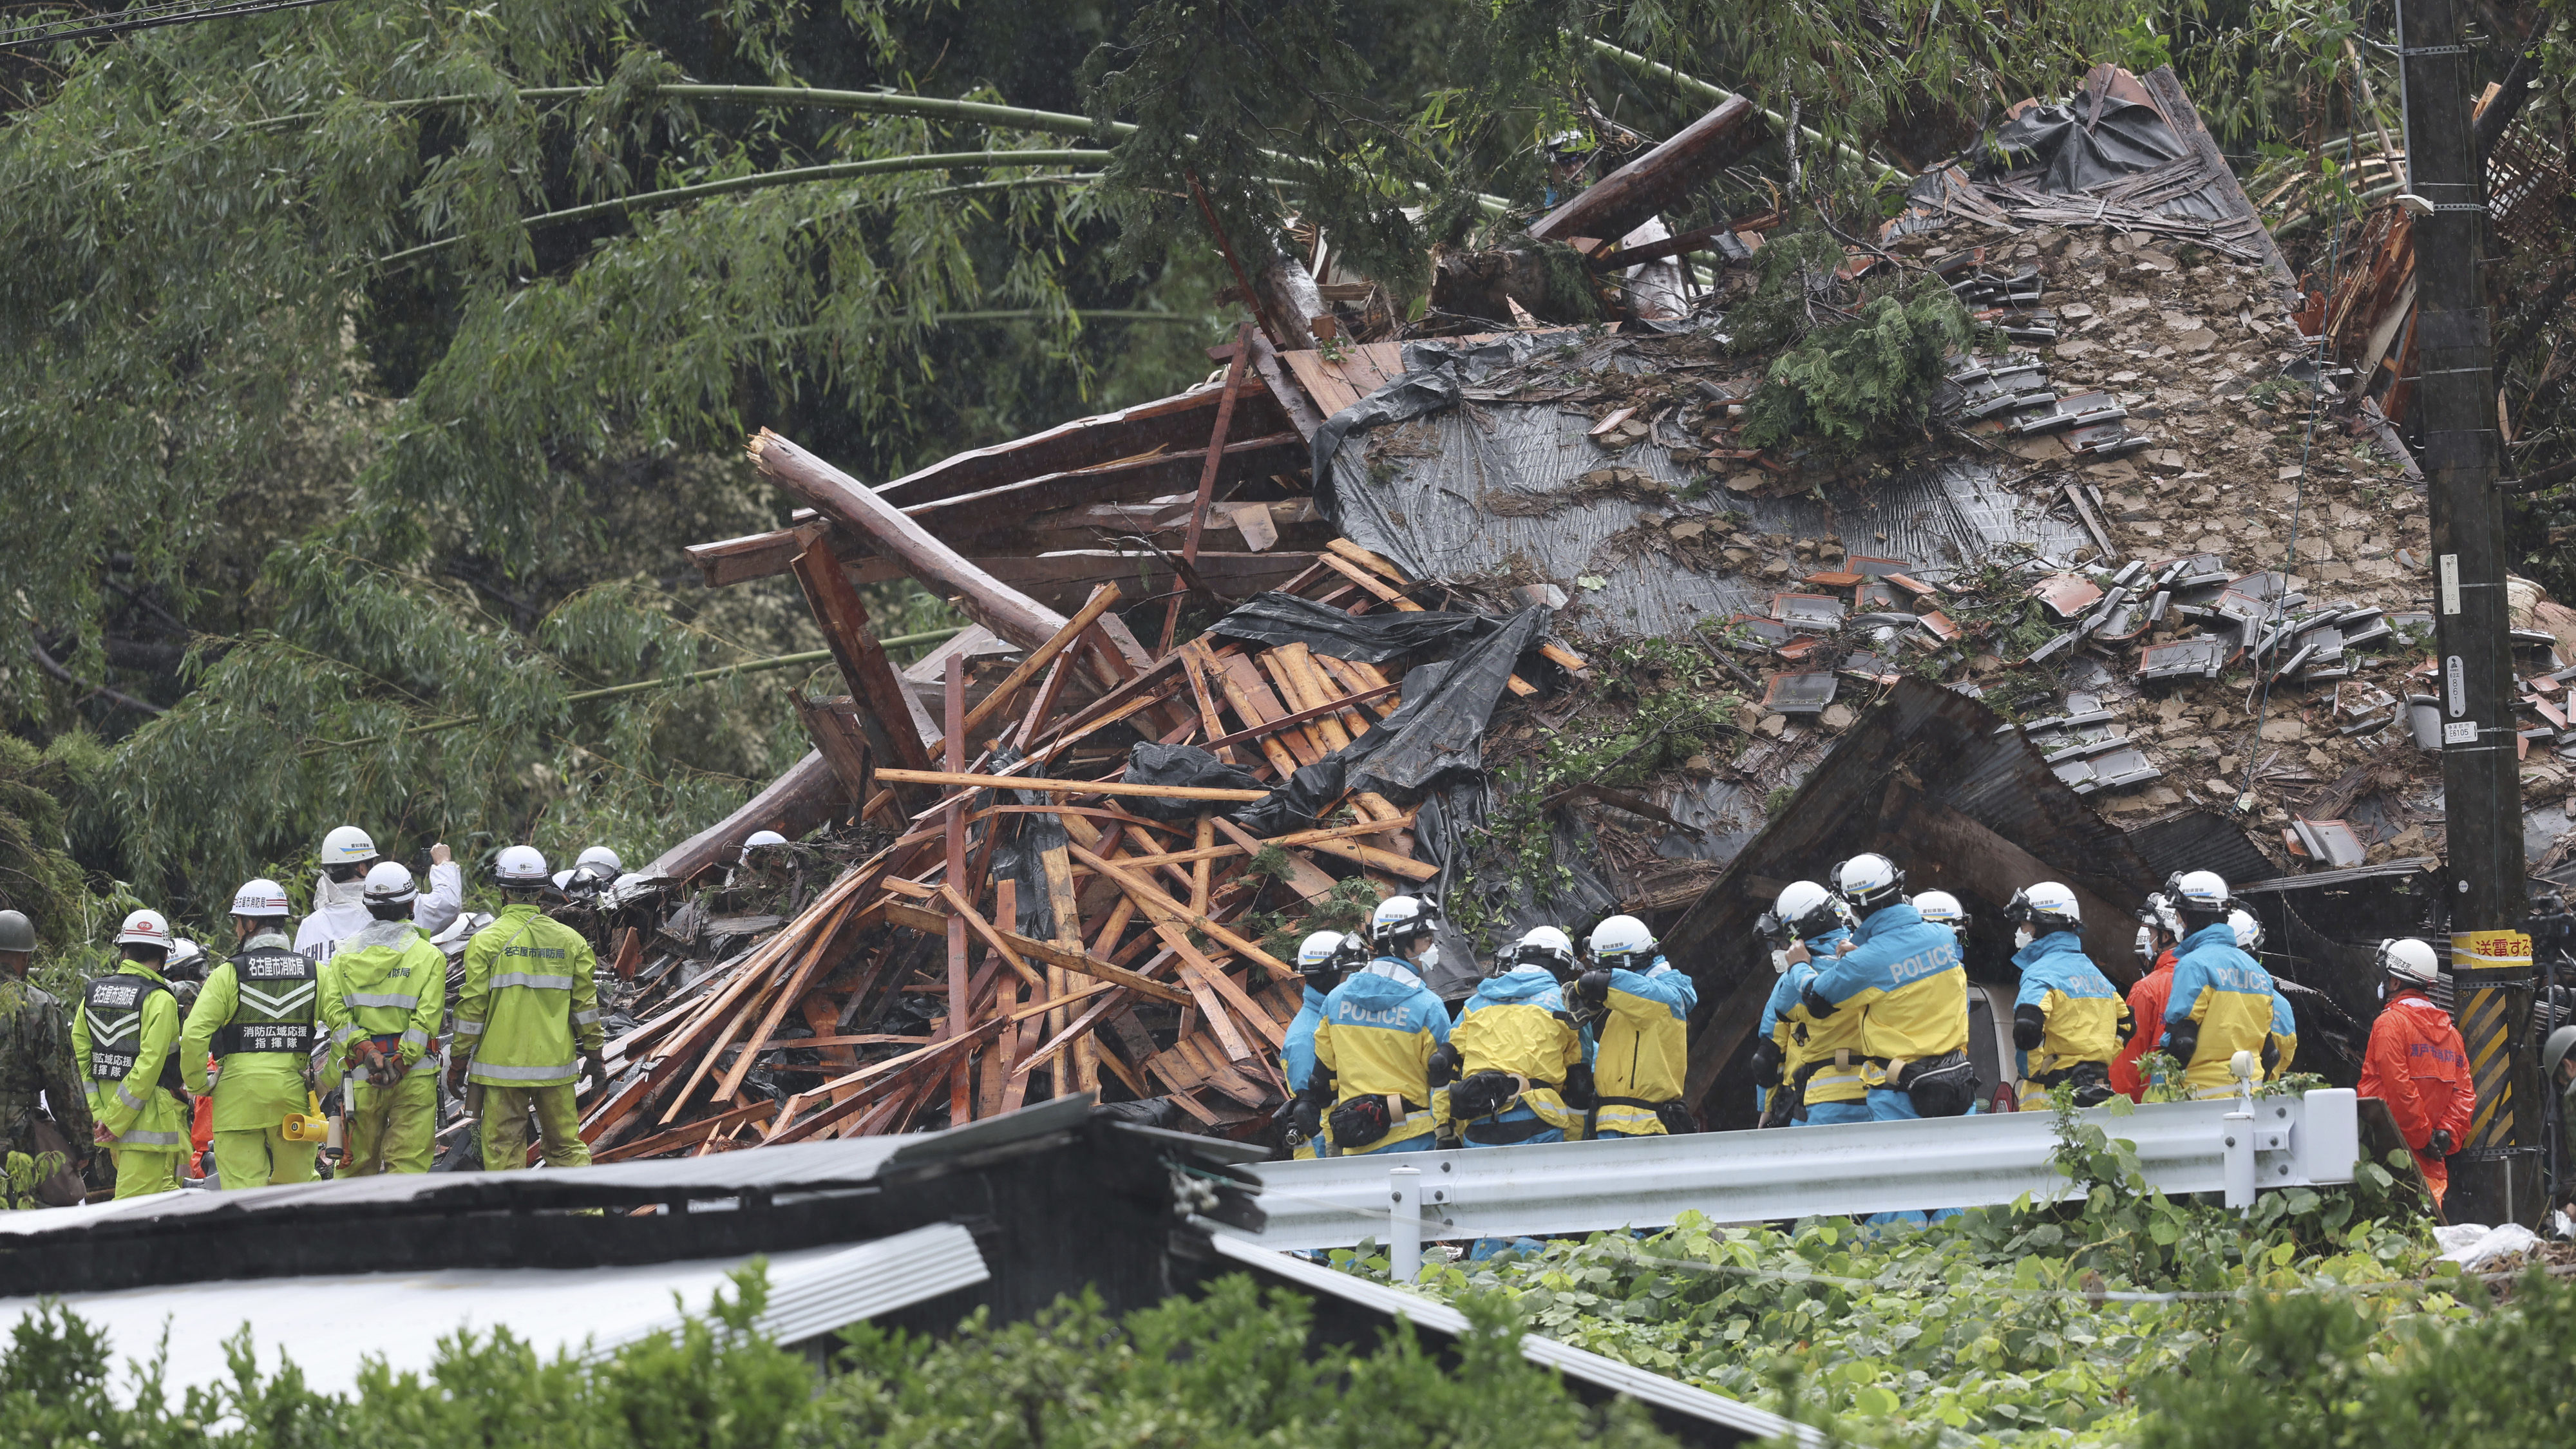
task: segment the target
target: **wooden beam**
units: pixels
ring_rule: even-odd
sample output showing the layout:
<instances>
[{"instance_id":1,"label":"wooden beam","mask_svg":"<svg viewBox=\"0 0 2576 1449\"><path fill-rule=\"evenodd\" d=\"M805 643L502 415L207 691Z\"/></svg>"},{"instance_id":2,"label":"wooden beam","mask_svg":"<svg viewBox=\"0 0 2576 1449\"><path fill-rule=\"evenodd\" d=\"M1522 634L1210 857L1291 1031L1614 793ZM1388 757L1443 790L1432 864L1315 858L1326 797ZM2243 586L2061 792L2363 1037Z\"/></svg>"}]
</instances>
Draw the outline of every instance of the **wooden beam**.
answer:
<instances>
[{"instance_id":1,"label":"wooden beam","mask_svg":"<svg viewBox=\"0 0 2576 1449\"><path fill-rule=\"evenodd\" d=\"M867 609L827 549L819 540L798 557L793 569L845 680L860 706L860 723L878 759L909 769L927 769L931 762L919 729L913 722L912 707L904 684L872 633Z\"/></svg>"},{"instance_id":2,"label":"wooden beam","mask_svg":"<svg viewBox=\"0 0 2576 1449\"><path fill-rule=\"evenodd\" d=\"M1754 104L1739 95L1723 102L1662 143L1608 175L1527 228L1534 239L1562 241L1578 236L1617 241L1657 212L1677 204L1695 187L1747 154L1767 137L1767 127Z\"/></svg>"},{"instance_id":3,"label":"wooden beam","mask_svg":"<svg viewBox=\"0 0 2576 1449\"><path fill-rule=\"evenodd\" d=\"M818 750L807 755L735 812L664 852L639 872L647 878L685 882L712 867L737 861L742 841L755 831L769 828L795 841L814 829L850 803L844 785Z\"/></svg>"},{"instance_id":4,"label":"wooden beam","mask_svg":"<svg viewBox=\"0 0 2576 1449\"><path fill-rule=\"evenodd\" d=\"M1241 803L1266 799L1269 791L1194 787L1160 786L1142 782L1062 780L1036 776L982 774L959 771L920 771L879 769L876 777L884 783L937 785L953 789L1007 789L1059 794L1149 797Z\"/></svg>"},{"instance_id":5,"label":"wooden beam","mask_svg":"<svg viewBox=\"0 0 2576 1449\"><path fill-rule=\"evenodd\" d=\"M1012 589L976 567L867 486L774 432L764 428L749 441L748 452L762 473L828 517L863 532L910 573L940 593L957 597L966 612L998 635L1031 650L1042 646L1067 624L1067 618Z\"/></svg>"}]
</instances>

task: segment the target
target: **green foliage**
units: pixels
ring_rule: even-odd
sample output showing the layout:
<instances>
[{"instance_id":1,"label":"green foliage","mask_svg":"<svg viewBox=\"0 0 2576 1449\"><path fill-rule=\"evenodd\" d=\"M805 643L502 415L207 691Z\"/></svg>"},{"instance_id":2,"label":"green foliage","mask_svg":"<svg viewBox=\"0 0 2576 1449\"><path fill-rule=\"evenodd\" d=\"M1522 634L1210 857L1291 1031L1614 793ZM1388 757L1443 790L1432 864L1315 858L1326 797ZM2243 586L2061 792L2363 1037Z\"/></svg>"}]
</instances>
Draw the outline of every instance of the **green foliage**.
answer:
<instances>
[{"instance_id":1,"label":"green foliage","mask_svg":"<svg viewBox=\"0 0 2576 1449\"><path fill-rule=\"evenodd\" d=\"M63 1154L55 1152L29 1153L10 1150L0 1162L0 1211L36 1210L45 1207L34 1195L38 1188L65 1165Z\"/></svg>"},{"instance_id":2,"label":"green foliage","mask_svg":"<svg viewBox=\"0 0 2576 1449\"><path fill-rule=\"evenodd\" d=\"M2147 1410L2138 1443L2153 1449L2396 1449L2427 1444L2486 1449L2576 1442L2576 1401L2567 1390L2567 1364L2576 1357L2576 1286L2535 1266L2502 1306L2460 1322L2389 1325L2360 1303L2328 1297L2259 1299L2226 1337L2197 1349L2185 1370L2147 1382L2141 1396ZM2479 1305L2486 1296L2478 1283L2463 1282L2460 1298Z\"/></svg>"},{"instance_id":3,"label":"green foliage","mask_svg":"<svg viewBox=\"0 0 2576 1449\"><path fill-rule=\"evenodd\" d=\"M1565 790L1590 783L1631 790L1709 748L1721 733L1732 729L1742 697L1709 651L1689 637L1626 641L1596 656L1592 700L1561 727L1541 731L1533 753L1498 768L1495 811L1486 823L1473 877L1485 888L1545 904L1572 884L1572 870L1561 860L1556 837L1558 805L1551 803ZM1473 937L1480 916L1460 909L1471 892L1454 889L1447 909Z\"/></svg>"},{"instance_id":4,"label":"green foliage","mask_svg":"<svg viewBox=\"0 0 2576 1449\"><path fill-rule=\"evenodd\" d=\"M1841 452L1920 441L1932 398L1953 353L1968 346L1975 330L1962 304L1937 278L1925 275L1904 295L1884 294L1864 302L1848 320L1817 328L1773 360L1748 407L1743 439L1747 446L1772 447L1810 436Z\"/></svg>"},{"instance_id":5,"label":"green foliage","mask_svg":"<svg viewBox=\"0 0 2576 1449\"><path fill-rule=\"evenodd\" d=\"M351 1397L313 1394L292 1365L263 1376L246 1336L230 1341L233 1381L171 1399L155 1365L142 1365L126 1408L113 1396L106 1338L58 1303L24 1315L0 1358L0 1447L39 1449L84 1442L110 1449L288 1449L345 1444L476 1445L484 1449L824 1449L885 1444L990 1449L1163 1445L1514 1444L1540 1449L1650 1449L1669 1444L1634 1403L1588 1409L1517 1352L1518 1325L1495 1305L1469 1305L1474 1329L1456 1345L1454 1366L1400 1326L1372 1353L1310 1346L1311 1311L1301 1295L1260 1291L1241 1275L1116 1321L1092 1298L1062 1300L1028 1324L996 1325L981 1313L936 1342L860 1325L848 1331L836 1371L818 1385L804 1358L765 1341L751 1328L765 1300L765 1276L755 1263L709 1313L589 1363L566 1355L548 1361L504 1332L446 1338L427 1377L368 1366Z\"/></svg>"},{"instance_id":6,"label":"green foliage","mask_svg":"<svg viewBox=\"0 0 2576 1449\"><path fill-rule=\"evenodd\" d=\"M2138 1439L2137 1386L2157 1373L2191 1370L2197 1353L2245 1312L2245 1296L2325 1290L2369 1316L2382 1341L2415 1325L2460 1320L2470 1311L2444 1281L2414 1286L2435 1251L2420 1226L2392 1224L2382 1188L2267 1193L2253 1219L2144 1190L2131 1146L2109 1134L2101 1113L2061 1116L2061 1159L2073 1189L2063 1201L1971 1210L1918 1228L1808 1219L1791 1228L1719 1227L1693 1217L1658 1235L1612 1234L1425 1272L1424 1289L1440 1295L1502 1294L1533 1331L1784 1412L1812 1406L1859 1443L2124 1445ZM1353 1268L1383 1270L1354 1255Z\"/></svg>"},{"instance_id":7,"label":"green foliage","mask_svg":"<svg viewBox=\"0 0 2576 1449\"><path fill-rule=\"evenodd\" d=\"M1452 1368L1400 1324L1373 1354L1311 1347L1309 1302L1285 1290L1263 1295L1247 1277L1214 1282L1202 1299L1178 1298L1113 1321L1093 1299L1063 1300L1031 1322L997 1326L979 1312L950 1339L932 1342L863 1325L846 1332L841 1375L827 1385L800 1446L897 1444L932 1449L1038 1449L1042 1446L1291 1445L1335 1449L1394 1444L1594 1445L1633 1449L1668 1443L1632 1402L1597 1411L1584 1407L1518 1354L1519 1325L1495 1304L1466 1303L1473 1330L1458 1343Z\"/></svg>"},{"instance_id":8,"label":"green foliage","mask_svg":"<svg viewBox=\"0 0 2576 1449\"><path fill-rule=\"evenodd\" d=\"M1830 302L1839 287L1833 274L1846 263L1844 244L1811 220L1809 224L1772 233L1755 259L1756 283L1753 291L1727 312L1727 331L1733 350L1753 356L1783 350L1803 338L1824 317L1815 306L1820 298Z\"/></svg>"},{"instance_id":9,"label":"green foliage","mask_svg":"<svg viewBox=\"0 0 2576 1449\"><path fill-rule=\"evenodd\" d=\"M104 752L96 739L82 730L61 735L43 749L16 736L0 735L0 907L24 912L37 929L40 947L58 951L83 936L94 912L92 897L81 872L69 854L68 808L95 786L105 767Z\"/></svg>"}]
</instances>

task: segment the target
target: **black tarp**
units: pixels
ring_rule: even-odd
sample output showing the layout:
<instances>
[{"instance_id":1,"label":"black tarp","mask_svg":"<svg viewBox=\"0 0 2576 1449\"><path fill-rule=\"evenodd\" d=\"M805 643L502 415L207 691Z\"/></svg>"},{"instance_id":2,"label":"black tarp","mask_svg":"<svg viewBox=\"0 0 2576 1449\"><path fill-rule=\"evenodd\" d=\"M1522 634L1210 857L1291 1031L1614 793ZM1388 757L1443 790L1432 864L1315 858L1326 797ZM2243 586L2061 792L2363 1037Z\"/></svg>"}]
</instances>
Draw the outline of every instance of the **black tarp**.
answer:
<instances>
[{"instance_id":1,"label":"black tarp","mask_svg":"<svg viewBox=\"0 0 2576 1449\"><path fill-rule=\"evenodd\" d=\"M1436 611L1398 611L1363 616L1287 593L1265 591L1240 605L1210 627L1208 633L1277 647L1302 642L1315 652L1337 659L1376 664L1408 654L1445 653L1456 644L1488 633L1498 621L1485 615Z\"/></svg>"},{"instance_id":2,"label":"black tarp","mask_svg":"<svg viewBox=\"0 0 2576 1449\"><path fill-rule=\"evenodd\" d=\"M2041 185L2052 193L2076 193L2151 169L2187 155L2187 144L2153 107L2105 95L2087 94L2067 103L2033 105L1995 131L1993 141L2002 157L1979 168L1980 178L2036 168L2042 170Z\"/></svg>"},{"instance_id":3,"label":"black tarp","mask_svg":"<svg viewBox=\"0 0 2576 1449\"><path fill-rule=\"evenodd\" d=\"M1039 940L1053 939L1055 933L1052 900L1043 866L1043 855L1070 842L1059 815L1050 812L994 817L993 828L1010 830L1008 836L994 848L989 869L995 877L1016 881L1016 932ZM1055 798L1043 792L1012 790L1013 802L1027 807L1051 804ZM995 755L991 768L1005 771L1025 758L1018 750L1007 748ZM1042 762L1023 773L1046 779L1048 775Z\"/></svg>"}]
</instances>

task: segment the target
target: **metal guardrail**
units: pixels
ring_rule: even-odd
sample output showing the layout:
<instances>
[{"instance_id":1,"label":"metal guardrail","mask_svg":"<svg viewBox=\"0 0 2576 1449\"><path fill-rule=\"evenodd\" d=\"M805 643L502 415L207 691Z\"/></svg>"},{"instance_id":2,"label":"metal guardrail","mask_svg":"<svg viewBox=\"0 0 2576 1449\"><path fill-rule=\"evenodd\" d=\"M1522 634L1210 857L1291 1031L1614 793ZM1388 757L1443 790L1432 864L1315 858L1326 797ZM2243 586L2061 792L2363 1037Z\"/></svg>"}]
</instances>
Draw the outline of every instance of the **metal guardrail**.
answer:
<instances>
[{"instance_id":1,"label":"metal guardrail","mask_svg":"<svg viewBox=\"0 0 2576 1449\"><path fill-rule=\"evenodd\" d=\"M2071 1184L2054 1166L2054 1116L2035 1112L1265 1163L1245 1169L1258 1176L1267 1228L1253 1240L1273 1249L1321 1249L1373 1239L1392 1245L1400 1280L1408 1246L1417 1259L1420 1239L1533 1236L1669 1226L1686 1210L1725 1223L2005 1204L2027 1193L2045 1201L2064 1195ZM2231 1207L2249 1207L2258 1190L2349 1183L2360 1155L2356 1094L2346 1088L2289 1096L2148 1105L2121 1116L2096 1109L2083 1114L2113 1137L2133 1143L2147 1183L2169 1194L2224 1192Z\"/></svg>"}]
</instances>

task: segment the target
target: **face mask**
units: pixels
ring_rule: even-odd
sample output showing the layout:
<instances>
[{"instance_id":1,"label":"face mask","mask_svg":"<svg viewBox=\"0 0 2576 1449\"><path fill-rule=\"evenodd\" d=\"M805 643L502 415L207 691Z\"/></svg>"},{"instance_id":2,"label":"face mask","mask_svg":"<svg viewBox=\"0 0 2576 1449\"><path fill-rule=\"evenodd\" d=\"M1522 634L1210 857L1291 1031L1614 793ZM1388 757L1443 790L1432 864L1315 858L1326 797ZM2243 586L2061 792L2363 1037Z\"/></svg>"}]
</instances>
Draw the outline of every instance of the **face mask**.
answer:
<instances>
[{"instance_id":1,"label":"face mask","mask_svg":"<svg viewBox=\"0 0 2576 1449\"><path fill-rule=\"evenodd\" d=\"M2015 936L2016 949L2025 948L2034 942L2035 936L2031 927L2025 925L2017 929Z\"/></svg>"},{"instance_id":2,"label":"face mask","mask_svg":"<svg viewBox=\"0 0 2576 1449\"><path fill-rule=\"evenodd\" d=\"M1771 961L1776 975L1785 974L1788 964L1787 956L1785 951L1772 951L1771 956Z\"/></svg>"},{"instance_id":3,"label":"face mask","mask_svg":"<svg viewBox=\"0 0 2576 1449\"><path fill-rule=\"evenodd\" d=\"M2384 978L2378 985L2376 998L2384 1002L2388 995L2388 984Z\"/></svg>"},{"instance_id":4,"label":"face mask","mask_svg":"<svg viewBox=\"0 0 2576 1449\"><path fill-rule=\"evenodd\" d=\"M1426 971L1434 969L1438 966L1440 958L1440 950L1436 943L1425 951L1416 964L1421 970Z\"/></svg>"}]
</instances>

